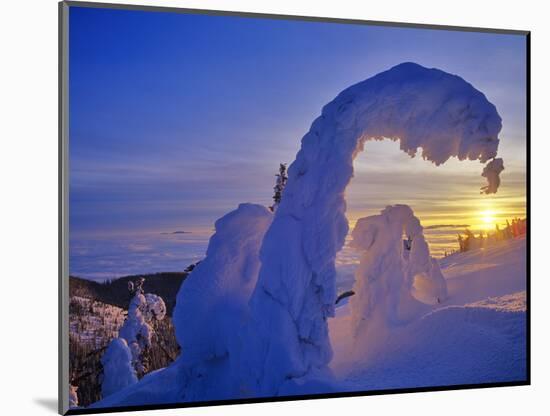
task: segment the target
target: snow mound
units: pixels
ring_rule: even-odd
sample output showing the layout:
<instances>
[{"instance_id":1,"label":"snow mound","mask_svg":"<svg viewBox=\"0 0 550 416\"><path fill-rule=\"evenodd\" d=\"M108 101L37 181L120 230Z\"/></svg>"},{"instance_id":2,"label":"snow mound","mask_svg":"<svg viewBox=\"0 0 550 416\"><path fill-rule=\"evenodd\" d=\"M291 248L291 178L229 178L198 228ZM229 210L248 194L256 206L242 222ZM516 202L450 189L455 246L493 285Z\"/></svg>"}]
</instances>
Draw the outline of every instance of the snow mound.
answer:
<instances>
[{"instance_id":1,"label":"snow mound","mask_svg":"<svg viewBox=\"0 0 550 416\"><path fill-rule=\"evenodd\" d=\"M480 92L461 78L436 69L428 69L413 63L404 63L345 90L323 108L321 116L314 121L309 132L303 137L301 148L289 169L289 176L284 196L263 242L260 254L262 264L257 285L251 300L253 327L245 344L249 372L248 389L258 394L275 395L283 382L326 367L332 356L326 320L334 314L336 253L342 248L348 228L345 212L346 206L344 192L353 175L353 160L367 140L388 138L400 141L400 148L413 157L420 147L422 157L438 165L453 157L487 162L497 156L501 120L494 105ZM486 191L496 191L497 182L492 173L485 175L491 182ZM487 170L496 172L493 165Z\"/></svg>"}]
</instances>

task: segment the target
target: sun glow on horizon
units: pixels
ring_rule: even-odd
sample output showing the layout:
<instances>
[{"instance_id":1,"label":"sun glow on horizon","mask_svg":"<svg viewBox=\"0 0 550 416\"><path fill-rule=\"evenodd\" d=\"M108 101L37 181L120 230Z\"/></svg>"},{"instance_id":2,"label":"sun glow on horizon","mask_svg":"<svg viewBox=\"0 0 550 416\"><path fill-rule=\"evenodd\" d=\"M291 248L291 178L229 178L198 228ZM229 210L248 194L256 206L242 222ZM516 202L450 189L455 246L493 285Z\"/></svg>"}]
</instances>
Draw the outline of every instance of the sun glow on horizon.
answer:
<instances>
[{"instance_id":1,"label":"sun glow on horizon","mask_svg":"<svg viewBox=\"0 0 550 416\"><path fill-rule=\"evenodd\" d=\"M495 211L490 209L487 209L481 212L481 220L483 225L487 228L494 228L497 220L496 215L497 215Z\"/></svg>"}]
</instances>

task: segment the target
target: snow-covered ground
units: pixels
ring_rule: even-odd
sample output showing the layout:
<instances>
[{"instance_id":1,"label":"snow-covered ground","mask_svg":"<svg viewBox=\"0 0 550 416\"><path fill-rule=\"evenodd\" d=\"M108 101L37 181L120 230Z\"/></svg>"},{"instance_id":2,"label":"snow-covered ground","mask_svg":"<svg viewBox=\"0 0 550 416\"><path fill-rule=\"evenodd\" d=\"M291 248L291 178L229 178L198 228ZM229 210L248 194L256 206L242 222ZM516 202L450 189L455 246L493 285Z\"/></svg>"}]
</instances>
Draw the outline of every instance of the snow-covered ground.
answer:
<instances>
[{"instance_id":1,"label":"snow-covered ground","mask_svg":"<svg viewBox=\"0 0 550 416\"><path fill-rule=\"evenodd\" d=\"M336 317L329 321L329 334L334 353L330 366L334 377L324 385L320 379L309 393L325 393L333 391L360 391L399 388L520 381L526 379L526 247L525 236L515 239L501 242L490 248L452 255L440 261L449 291L448 298L439 305L426 305L426 313L416 321L394 329L387 336L371 340L369 354L354 349L350 305L346 299L336 310ZM103 400L92 407L147 404L152 403L174 403L182 400L182 393L177 387L182 368L176 362L168 368L151 373L135 385Z\"/></svg>"},{"instance_id":2,"label":"snow-covered ground","mask_svg":"<svg viewBox=\"0 0 550 416\"><path fill-rule=\"evenodd\" d=\"M335 354L330 366L345 390L363 390L512 381L524 380L526 376L526 252L525 237L501 242L490 248L455 254L440 261L450 294L447 299L439 305L427 307L426 313L419 320L401 328L395 328L387 337L370 339L371 352L365 357L362 351L354 350L349 302L338 308L336 317L329 321L331 341Z\"/></svg>"}]
</instances>

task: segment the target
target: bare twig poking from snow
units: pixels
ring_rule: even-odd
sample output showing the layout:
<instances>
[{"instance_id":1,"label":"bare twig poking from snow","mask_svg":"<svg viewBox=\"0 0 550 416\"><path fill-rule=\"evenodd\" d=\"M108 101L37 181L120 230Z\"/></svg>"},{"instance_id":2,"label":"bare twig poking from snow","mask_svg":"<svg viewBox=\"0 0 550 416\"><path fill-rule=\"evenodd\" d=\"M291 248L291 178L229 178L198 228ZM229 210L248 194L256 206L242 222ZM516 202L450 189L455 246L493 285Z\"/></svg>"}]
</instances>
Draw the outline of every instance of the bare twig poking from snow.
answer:
<instances>
[{"instance_id":1,"label":"bare twig poking from snow","mask_svg":"<svg viewBox=\"0 0 550 416\"><path fill-rule=\"evenodd\" d=\"M263 242L261 252L261 267L257 286L250 301L252 326L244 342L246 362L244 366L250 374L246 389L256 394L273 395L278 393L282 384L326 367L332 356L326 319L334 315L336 253L342 248L348 229L344 191L353 175L353 161L367 140L388 138L400 141L400 149L414 157L420 147L423 158L439 165L451 158L475 160L485 163L497 156L501 120L494 105L480 92L461 78L436 69L428 69L413 63L404 63L345 90L323 108L321 116L314 121L309 132L303 137L300 151L288 171L289 177L284 196ZM496 191L497 181L491 177L487 193Z\"/></svg>"},{"instance_id":2,"label":"bare twig poking from snow","mask_svg":"<svg viewBox=\"0 0 550 416\"><path fill-rule=\"evenodd\" d=\"M351 300L353 332L361 350L365 350L371 336L382 337L386 329L408 322L425 311L425 307L419 301L435 305L444 301L447 295L447 286L436 259L431 257L419 220L415 217L411 208L406 205L396 205L385 208L380 214L359 219L352 233L352 246L362 253L359 266L356 272L355 295Z\"/></svg>"}]
</instances>

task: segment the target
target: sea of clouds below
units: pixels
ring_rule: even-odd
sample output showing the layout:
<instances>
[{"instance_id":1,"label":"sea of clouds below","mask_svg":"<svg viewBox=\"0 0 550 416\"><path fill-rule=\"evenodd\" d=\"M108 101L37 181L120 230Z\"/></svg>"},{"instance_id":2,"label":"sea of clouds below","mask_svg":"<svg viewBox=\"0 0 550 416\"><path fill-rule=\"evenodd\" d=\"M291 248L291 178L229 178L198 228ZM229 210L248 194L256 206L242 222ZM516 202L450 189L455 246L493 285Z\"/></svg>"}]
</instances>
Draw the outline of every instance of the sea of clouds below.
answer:
<instances>
[{"instance_id":1,"label":"sea of clouds below","mask_svg":"<svg viewBox=\"0 0 550 416\"><path fill-rule=\"evenodd\" d=\"M210 236L209 232L167 233L150 232L140 234L99 236L82 238L72 238L70 244L70 274L91 280L102 281L130 275L148 274L162 272L182 271L188 266L200 260L204 257ZM337 269L338 273L337 284L339 291L348 290L353 284L353 274L358 261L358 254L347 245L348 239L344 248L337 256ZM456 239L458 230L454 228L425 229L426 236L433 254L437 257L442 257L446 251L457 249Z\"/></svg>"}]
</instances>

